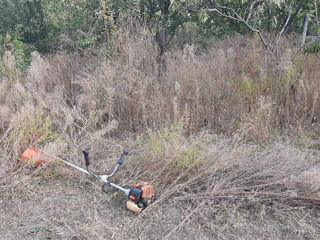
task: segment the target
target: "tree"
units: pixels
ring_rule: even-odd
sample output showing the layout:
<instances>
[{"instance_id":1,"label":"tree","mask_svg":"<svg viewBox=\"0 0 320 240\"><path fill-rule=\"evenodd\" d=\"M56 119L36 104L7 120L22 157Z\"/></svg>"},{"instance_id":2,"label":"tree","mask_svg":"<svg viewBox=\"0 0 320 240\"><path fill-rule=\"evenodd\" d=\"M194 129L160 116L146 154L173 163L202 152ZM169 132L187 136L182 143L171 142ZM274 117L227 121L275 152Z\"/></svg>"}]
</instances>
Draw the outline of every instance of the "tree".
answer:
<instances>
[{"instance_id":1,"label":"tree","mask_svg":"<svg viewBox=\"0 0 320 240\"><path fill-rule=\"evenodd\" d=\"M154 29L155 27L156 32L155 39L159 47L160 51L160 58L167 49L170 42L176 32L177 28L183 24L184 22L188 21L188 17L186 13L180 9L174 7L174 1L170 0L140 0L139 7L140 5L140 19L145 22L146 22L150 29Z\"/></svg>"},{"instance_id":2,"label":"tree","mask_svg":"<svg viewBox=\"0 0 320 240\"><path fill-rule=\"evenodd\" d=\"M311 0L307 1L289 0L244 0L240 1L232 0L217 0L211 1L203 0L197 1L189 0L187 7L183 1L179 1L182 8L189 11L208 14L210 23L217 23L219 22L214 20L222 17L229 20L234 26L237 26L238 32L247 34L251 32L258 34L262 42L275 62L279 62L279 46L281 38L286 32L294 31L298 31L297 28L300 24L304 15L310 15L312 10L313 10L314 4ZM271 38L269 32L276 32L275 37ZM238 25L246 27L246 31ZM235 29L230 29L231 33Z\"/></svg>"},{"instance_id":3,"label":"tree","mask_svg":"<svg viewBox=\"0 0 320 240\"><path fill-rule=\"evenodd\" d=\"M44 15L44 11L42 1L38 0L29 1L7 0L0 0L0 20L2 24L0 26L0 35L5 36L8 32L17 39L25 43L34 45L37 48L42 51L46 49L45 42L48 33L48 29L45 22Z\"/></svg>"}]
</instances>

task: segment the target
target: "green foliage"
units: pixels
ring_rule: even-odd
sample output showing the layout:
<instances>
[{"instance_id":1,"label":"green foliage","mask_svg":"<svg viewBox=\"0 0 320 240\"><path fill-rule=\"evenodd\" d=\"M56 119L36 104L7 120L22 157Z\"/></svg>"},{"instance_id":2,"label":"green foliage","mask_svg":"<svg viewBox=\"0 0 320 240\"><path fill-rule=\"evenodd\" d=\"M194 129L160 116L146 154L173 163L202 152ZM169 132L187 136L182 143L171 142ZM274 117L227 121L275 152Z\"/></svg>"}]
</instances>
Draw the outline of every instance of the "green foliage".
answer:
<instances>
[{"instance_id":1,"label":"green foliage","mask_svg":"<svg viewBox=\"0 0 320 240\"><path fill-rule=\"evenodd\" d=\"M242 22L223 17L215 11L207 11L214 9L218 6L225 6L229 8L218 8L223 14L235 17L235 12L253 27L269 32L279 31L283 26L290 11L291 17L287 32L301 32L301 27L304 15L308 15L310 19L308 34L313 35L319 34L319 28L316 22L314 1L285 0L259 1L252 5L253 1L245 0L241 1L227 0L212 1L196 0L129 0L125 1L117 0L113 1L109 0L71 0L67 1L57 0L0 0L0 35L5 36L8 32L12 37L19 68L24 68L30 63L30 52L35 49L41 53L54 51L61 49L81 52L97 44L105 44L110 51L116 44L118 33L122 27L126 26L134 20L142 24L146 23L151 30L157 30L164 29L166 37L164 41L167 46L173 36L177 36L172 45L182 47L186 44L197 44L203 48L214 41L237 33L244 34L251 34L251 30Z\"/></svg>"},{"instance_id":2,"label":"green foliage","mask_svg":"<svg viewBox=\"0 0 320 240\"><path fill-rule=\"evenodd\" d=\"M241 18L253 27L257 29L262 29L269 32L272 31L279 31L283 26L287 18L289 11L291 16L288 29L285 31L300 32L304 15L308 15L311 19L310 25L315 26L314 3L313 1L306 1L290 0L280 1L276 0L270 1L258 1L252 5L253 1L246 0L240 1L228 0L210 1L180 0L173 3L176 9L183 11L189 16L190 20L195 22L208 31L216 38L222 38L236 33L247 34L252 32L240 21L235 20L235 18ZM234 19L222 17L217 11L207 11L210 9L218 9L223 14L234 18ZM310 29L310 34L317 34L312 27Z\"/></svg>"},{"instance_id":3,"label":"green foliage","mask_svg":"<svg viewBox=\"0 0 320 240\"><path fill-rule=\"evenodd\" d=\"M15 125L11 132L10 137L10 141L14 144L13 148L17 151L20 147L24 148L26 146L32 146L36 144L39 145L47 143L52 141L56 139L58 135L54 130L52 120L50 116L46 116L43 112L37 110L34 114L26 112L20 120Z\"/></svg>"},{"instance_id":4,"label":"green foliage","mask_svg":"<svg viewBox=\"0 0 320 240\"><path fill-rule=\"evenodd\" d=\"M104 9L100 9L100 0L95 0L91 1L79 0L64 1L56 0L45 0L43 1L35 0L13 1L5 0L0 0L0 19L2 23L0 27L0 35L4 35L8 32L16 39L25 44L31 44L40 52L46 52L54 50L59 46L63 46L84 48L89 46L98 41L102 40L105 34L106 20L100 17ZM75 40L75 44L71 43Z\"/></svg>"},{"instance_id":5,"label":"green foliage","mask_svg":"<svg viewBox=\"0 0 320 240\"><path fill-rule=\"evenodd\" d=\"M103 37L105 29L105 20L101 16L106 9L100 9L100 1L98 0L87 1L83 0L73 0L65 2L58 0L47 0L44 2L45 8L44 12L47 25L50 26L48 34L49 40L53 43L53 47L57 47L60 45L65 48L73 50L83 49L93 44L98 41L101 41Z\"/></svg>"},{"instance_id":6,"label":"green foliage","mask_svg":"<svg viewBox=\"0 0 320 240\"><path fill-rule=\"evenodd\" d=\"M42 1L36 0L29 1L25 0L23 1L11 0L0 0L0 20L2 23L0 27L0 35L4 35L9 32L14 38L19 40L27 44L31 44L41 51L45 50L47 48L46 44L48 29L46 25L45 20L44 11Z\"/></svg>"},{"instance_id":7,"label":"green foliage","mask_svg":"<svg viewBox=\"0 0 320 240\"><path fill-rule=\"evenodd\" d=\"M15 65L21 70L22 70L29 66L32 60L31 54L34 50L35 52L35 47L33 45L25 43L17 39L13 38L8 34L7 33L5 37L0 36L0 55L3 56L3 55L6 51L10 51L13 53L15 60ZM0 71L1 73L1 69L0 67Z\"/></svg>"},{"instance_id":8,"label":"green foliage","mask_svg":"<svg viewBox=\"0 0 320 240\"><path fill-rule=\"evenodd\" d=\"M178 7L177 1L165 0L139 0L139 10L140 14L139 18L146 22L151 29L156 28L157 30L161 28L166 30L166 34L170 35L174 35L178 27L190 20L188 15L185 10Z\"/></svg>"},{"instance_id":9,"label":"green foliage","mask_svg":"<svg viewBox=\"0 0 320 240\"><path fill-rule=\"evenodd\" d=\"M182 125L176 124L157 130L147 129L147 136L144 140L143 144L145 149L146 149L147 153L158 158L161 158L166 157L175 151L175 148L179 146L183 140L183 130Z\"/></svg>"},{"instance_id":10,"label":"green foliage","mask_svg":"<svg viewBox=\"0 0 320 240\"><path fill-rule=\"evenodd\" d=\"M170 161L174 165L176 170L189 169L193 168L197 168L201 166L200 155L202 140L194 141L198 144L195 144L188 139L185 133L185 130L182 122L180 123L173 124L158 130L153 130L149 129L147 132L147 136L142 139L142 143L143 147L146 151L142 159L156 159L164 161Z\"/></svg>"},{"instance_id":11,"label":"green foliage","mask_svg":"<svg viewBox=\"0 0 320 240\"><path fill-rule=\"evenodd\" d=\"M253 80L252 79L244 78L244 79L241 84L241 89L244 94L244 95L248 95L249 97L253 97L257 92L257 90Z\"/></svg>"},{"instance_id":12,"label":"green foliage","mask_svg":"<svg viewBox=\"0 0 320 240\"><path fill-rule=\"evenodd\" d=\"M320 52L320 39L317 39L317 40L309 44L304 47L304 52L307 54L312 54L310 53L319 54Z\"/></svg>"},{"instance_id":13,"label":"green foliage","mask_svg":"<svg viewBox=\"0 0 320 240\"><path fill-rule=\"evenodd\" d=\"M16 39L12 41L12 49L16 59L17 65L20 69L24 69L28 67L30 64L32 60L32 58L31 54L35 49L36 48L32 45L24 43L21 41Z\"/></svg>"},{"instance_id":14,"label":"green foliage","mask_svg":"<svg viewBox=\"0 0 320 240\"><path fill-rule=\"evenodd\" d=\"M188 146L186 150L182 151L178 156L173 159L174 163L176 164L177 168L184 169L188 169L194 167L196 168L200 166L201 164L201 162L199 160L200 154L198 149L193 146Z\"/></svg>"}]
</instances>

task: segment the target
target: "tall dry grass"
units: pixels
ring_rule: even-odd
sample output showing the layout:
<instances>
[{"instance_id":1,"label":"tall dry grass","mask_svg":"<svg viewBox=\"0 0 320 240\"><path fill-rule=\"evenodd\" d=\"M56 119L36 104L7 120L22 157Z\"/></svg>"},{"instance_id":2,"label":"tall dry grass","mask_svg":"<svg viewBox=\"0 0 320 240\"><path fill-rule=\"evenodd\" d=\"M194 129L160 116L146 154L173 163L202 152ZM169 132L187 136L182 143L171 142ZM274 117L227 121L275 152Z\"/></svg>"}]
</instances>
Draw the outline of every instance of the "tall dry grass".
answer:
<instances>
[{"instance_id":1,"label":"tall dry grass","mask_svg":"<svg viewBox=\"0 0 320 240\"><path fill-rule=\"evenodd\" d=\"M51 114L79 109L93 129L102 129L113 120L119 121L119 129L136 132L184 119L190 134L208 128L217 132L230 134L239 133L253 140L267 141L280 133L290 134L300 132L319 132L319 69L319 57L315 55L303 55L298 53L292 44L287 43L286 48L282 50L281 66L276 66L270 59L258 39L240 36L217 43L205 54L197 55L195 47L187 47L182 51L169 52L164 56L165 68L159 67L157 46L153 42L152 35L147 31L142 31L138 35L124 34L113 57L106 59L102 56L92 57L83 57L62 53L47 57L34 54L32 63L25 76L19 76L8 62L8 53L4 57L8 71L2 78L1 86L2 112L9 108L16 114L21 107L29 104L37 108L51 108ZM63 122L66 116L62 117L54 116ZM164 72L159 75L159 68ZM7 124L5 118L2 122Z\"/></svg>"}]
</instances>

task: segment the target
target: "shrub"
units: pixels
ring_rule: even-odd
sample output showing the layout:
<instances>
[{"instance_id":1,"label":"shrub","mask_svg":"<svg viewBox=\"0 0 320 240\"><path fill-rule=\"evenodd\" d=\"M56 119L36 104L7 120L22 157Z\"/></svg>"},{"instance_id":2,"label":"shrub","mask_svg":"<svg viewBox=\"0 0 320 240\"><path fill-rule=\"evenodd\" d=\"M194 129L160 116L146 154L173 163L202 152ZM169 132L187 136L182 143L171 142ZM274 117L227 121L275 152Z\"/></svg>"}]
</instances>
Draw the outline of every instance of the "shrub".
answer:
<instances>
[{"instance_id":1,"label":"shrub","mask_svg":"<svg viewBox=\"0 0 320 240\"><path fill-rule=\"evenodd\" d=\"M28 108L22 108L20 114L15 117L11 122L13 124L12 129L10 132L8 144L14 153L18 154L18 158L23 151L24 151L26 147L31 146L38 146L45 145L46 143L54 141L58 135L53 126L53 123L51 117L40 110L30 107Z\"/></svg>"},{"instance_id":2,"label":"shrub","mask_svg":"<svg viewBox=\"0 0 320 240\"><path fill-rule=\"evenodd\" d=\"M138 176L140 173L146 179L148 179L157 185L161 185L162 187L188 179L193 173L198 171L202 166L202 160L201 158L205 147L206 135L200 134L199 135L187 136L185 127L183 122L170 124L158 130L153 130L149 129L146 134L139 137L138 142L142 151L137 157L135 164L139 165L143 164L143 170L137 172Z\"/></svg>"},{"instance_id":3,"label":"shrub","mask_svg":"<svg viewBox=\"0 0 320 240\"><path fill-rule=\"evenodd\" d=\"M319 54L320 52L320 40L318 39L313 42L309 44L304 47L304 52L307 54Z\"/></svg>"}]
</instances>

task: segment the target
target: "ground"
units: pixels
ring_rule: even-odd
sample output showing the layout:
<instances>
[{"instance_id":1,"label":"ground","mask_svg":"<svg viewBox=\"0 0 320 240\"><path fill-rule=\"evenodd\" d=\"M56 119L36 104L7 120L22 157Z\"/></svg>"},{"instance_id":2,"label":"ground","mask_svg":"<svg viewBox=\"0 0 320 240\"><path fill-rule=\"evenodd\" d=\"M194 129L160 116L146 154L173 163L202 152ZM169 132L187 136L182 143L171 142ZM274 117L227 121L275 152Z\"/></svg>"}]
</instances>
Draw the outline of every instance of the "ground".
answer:
<instances>
[{"instance_id":1,"label":"ground","mask_svg":"<svg viewBox=\"0 0 320 240\"><path fill-rule=\"evenodd\" d=\"M240 171L240 164L229 176L226 169L218 173L207 167L199 173L192 175L194 179L186 179L162 186L160 182L150 179L158 192L158 197L156 202L140 214L132 213L125 208L126 198L121 192L111 190L106 193L101 190L101 184L95 180L68 167L56 161L45 167L38 169L25 165L20 166L12 176L0 185L0 239L70 239L74 240L87 239L319 239L320 220L320 212L319 205L294 198L290 199L273 195L260 196L247 190L238 195L232 187L232 194L226 186L232 182L234 188L237 183L242 184L255 176L262 178L261 173L257 173L257 168ZM219 148L219 144L215 143L220 155L216 151L215 168L219 165L219 158L225 165L229 158L237 153L238 157L249 158L254 156L258 160L261 156L274 165L274 155L278 156L284 162L295 156L295 160L299 167L299 159L317 162L315 152L309 155L299 150L295 152L286 145L272 146L276 154L266 149L258 154L240 153L239 146ZM130 174L137 166L135 157L129 157L116 175L114 181L121 185L132 184L140 177ZM117 160L115 156L110 159L100 159L92 168L102 170L105 165L110 170ZM281 171L281 164L268 172L271 177L273 171ZM74 160L77 165L84 165L79 152L79 159ZM288 194L298 189L288 187L283 193ZM293 155L285 157L290 151ZM276 181L270 177L270 182ZM249 145L242 148L249 149ZM264 189L263 194L268 194Z\"/></svg>"}]
</instances>

